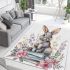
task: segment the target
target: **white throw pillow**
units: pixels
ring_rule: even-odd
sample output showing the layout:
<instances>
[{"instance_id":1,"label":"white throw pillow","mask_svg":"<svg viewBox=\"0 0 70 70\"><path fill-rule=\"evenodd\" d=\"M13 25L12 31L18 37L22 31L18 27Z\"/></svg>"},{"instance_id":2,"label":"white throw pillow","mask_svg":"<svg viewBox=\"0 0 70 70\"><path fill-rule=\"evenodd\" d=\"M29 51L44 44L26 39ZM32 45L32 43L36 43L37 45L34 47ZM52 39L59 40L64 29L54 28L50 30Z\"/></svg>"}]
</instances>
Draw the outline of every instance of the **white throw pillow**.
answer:
<instances>
[{"instance_id":1,"label":"white throw pillow","mask_svg":"<svg viewBox=\"0 0 70 70\"><path fill-rule=\"evenodd\" d=\"M16 11L15 11L17 18L21 18L24 17L24 14L22 10L18 10Z\"/></svg>"},{"instance_id":2,"label":"white throw pillow","mask_svg":"<svg viewBox=\"0 0 70 70\"><path fill-rule=\"evenodd\" d=\"M0 20L0 29L4 30L5 32L7 29L7 28L5 24L3 24Z\"/></svg>"}]
</instances>

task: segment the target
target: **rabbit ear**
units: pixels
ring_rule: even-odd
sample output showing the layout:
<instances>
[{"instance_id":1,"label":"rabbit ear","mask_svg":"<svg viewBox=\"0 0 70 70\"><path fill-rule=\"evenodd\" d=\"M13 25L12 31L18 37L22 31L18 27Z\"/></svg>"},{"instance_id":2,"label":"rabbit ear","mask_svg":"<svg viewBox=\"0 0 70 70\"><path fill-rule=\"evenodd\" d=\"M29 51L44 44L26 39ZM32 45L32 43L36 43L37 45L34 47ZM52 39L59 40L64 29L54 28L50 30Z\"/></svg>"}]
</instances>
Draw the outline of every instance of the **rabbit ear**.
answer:
<instances>
[{"instance_id":1,"label":"rabbit ear","mask_svg":"<svg viewBox=\"0 0 70 70\"><path fill-rule=\"evenodd\" d=\"M52 35L56 34L60 32L61 28L56 28L58 29L54 29L51 33L52 33Z\"/></svg>"},{"instance_id":2,"label":"rabbit ear","mask_svg":"<svg viewBox=\"0 0 70 70\"><path fill-rule=\"evenodd\" d=\"M44 33L48 32L49 31L47 26L45 25L44 24L43 29Z\"/></svg>"}]
</instances>

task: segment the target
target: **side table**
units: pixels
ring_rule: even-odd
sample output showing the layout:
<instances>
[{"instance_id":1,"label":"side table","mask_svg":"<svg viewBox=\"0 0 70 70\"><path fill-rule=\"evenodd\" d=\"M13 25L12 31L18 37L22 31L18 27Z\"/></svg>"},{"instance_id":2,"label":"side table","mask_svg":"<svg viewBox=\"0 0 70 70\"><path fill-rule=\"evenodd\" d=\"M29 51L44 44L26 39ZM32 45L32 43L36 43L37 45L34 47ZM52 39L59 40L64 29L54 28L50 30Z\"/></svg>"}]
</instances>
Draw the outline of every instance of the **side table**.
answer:
<instances>
[{"instance_id":1,"label":"side table","mask_svg":"<svg viewBox=\"0 0 70 70\"><path fill-rule=\"evenodd\" d=\"M34 10L32 9L30 9L26 11L25 14L29 14L30 16L31 22L33 20L33 16Z\"/></svg>"}]
</instances>

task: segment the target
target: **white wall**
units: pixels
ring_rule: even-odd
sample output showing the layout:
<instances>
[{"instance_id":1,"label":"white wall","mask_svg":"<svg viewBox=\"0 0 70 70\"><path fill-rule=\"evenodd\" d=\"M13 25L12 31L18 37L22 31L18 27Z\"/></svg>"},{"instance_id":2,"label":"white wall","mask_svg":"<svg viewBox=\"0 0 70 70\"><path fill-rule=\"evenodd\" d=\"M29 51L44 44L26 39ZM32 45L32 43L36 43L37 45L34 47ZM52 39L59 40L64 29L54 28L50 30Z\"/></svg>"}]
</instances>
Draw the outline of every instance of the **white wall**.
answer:
<instances>
[{"instance_id":1,"label":"white wall","mask_svg":"<svg viewBox=\"0 0 70 70\"><path fill-rule=\"evenodd\" d=\"M2 0L4 1L0 1L0 14L5 13L3 12L13 9L11 8L15 8L16 4L15 6L15 0Z\"/></svg>"}]
</instances>

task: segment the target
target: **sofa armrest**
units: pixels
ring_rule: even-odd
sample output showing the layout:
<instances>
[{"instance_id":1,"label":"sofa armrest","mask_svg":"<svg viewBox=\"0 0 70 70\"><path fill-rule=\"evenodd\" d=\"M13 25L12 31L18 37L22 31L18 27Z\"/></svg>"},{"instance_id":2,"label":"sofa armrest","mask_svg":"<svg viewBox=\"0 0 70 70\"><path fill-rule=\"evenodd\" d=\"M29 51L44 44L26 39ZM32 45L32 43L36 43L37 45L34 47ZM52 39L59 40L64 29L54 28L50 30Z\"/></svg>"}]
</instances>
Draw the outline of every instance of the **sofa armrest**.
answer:
<instances>
[{"instance_id":1,"label":"sofa armrest","mask_svg":"<svg viewBox=\"0 0 70 70\"><path fill-rule=\"evenodd\" d=\"M30 18L29 19L29 25L31 22L31 13L24 13L24 17Z\"/></svg>"},{"instance_id":2,"label":"sofa armrest","mask_svg":"<svg viewBox=\"0 0 70 70\"><path fill-rule=\"evenodd\" d=\"M9 41L10 43L8 33L6 31L0 30L0 46L8 47L9 45Z\"/></svg>"},{"instance_id":3,"label":"sofa armrest","mask_svg":"<svg viewBox=\"0 0 70 70\"><path fill-rule=\"evenodd\" d=\"M30 13L24 13L24 17L26 17L30 18Z\"/></svg>"}]
</instances>

